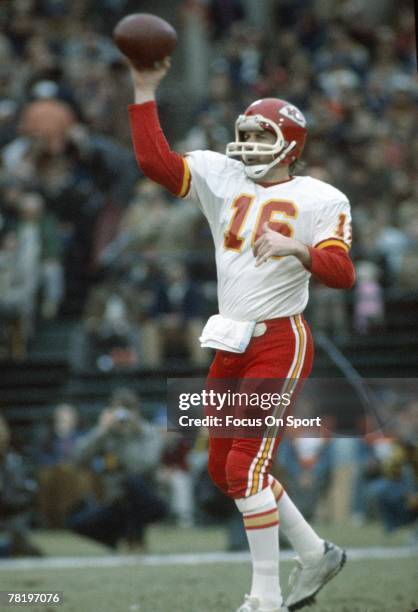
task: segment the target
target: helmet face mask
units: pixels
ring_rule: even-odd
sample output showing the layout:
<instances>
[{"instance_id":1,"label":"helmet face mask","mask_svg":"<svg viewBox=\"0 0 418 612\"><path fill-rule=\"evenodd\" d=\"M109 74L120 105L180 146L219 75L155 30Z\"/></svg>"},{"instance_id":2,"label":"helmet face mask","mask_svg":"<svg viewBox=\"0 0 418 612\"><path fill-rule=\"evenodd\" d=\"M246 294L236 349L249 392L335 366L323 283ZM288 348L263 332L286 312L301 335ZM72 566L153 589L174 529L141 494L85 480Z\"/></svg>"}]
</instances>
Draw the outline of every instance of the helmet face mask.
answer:
<instances>
[{"instance_id":1,"label":"helmet face mask","mask_svg":"<svg viewBox=\"0 0 418 612\"><path fill-rule=\"evenodd\" d=\"M235 125L235 141L228 144L226 148L226 155L241 158L245 166L245 171L248 177L254 180L260 179L268 173L270 169L277 165L289 165L299 158L302 152L306 137L306 122L302 113L294 106L283 100L269 98L259 100L250 105L243 115L239 115ZM276 140L271 143L244 141L244 132L262 132L267 131L276 136ZM252 164L248 162L248 156L266 157L265 163Z\"/></svg>"}]
</instances>

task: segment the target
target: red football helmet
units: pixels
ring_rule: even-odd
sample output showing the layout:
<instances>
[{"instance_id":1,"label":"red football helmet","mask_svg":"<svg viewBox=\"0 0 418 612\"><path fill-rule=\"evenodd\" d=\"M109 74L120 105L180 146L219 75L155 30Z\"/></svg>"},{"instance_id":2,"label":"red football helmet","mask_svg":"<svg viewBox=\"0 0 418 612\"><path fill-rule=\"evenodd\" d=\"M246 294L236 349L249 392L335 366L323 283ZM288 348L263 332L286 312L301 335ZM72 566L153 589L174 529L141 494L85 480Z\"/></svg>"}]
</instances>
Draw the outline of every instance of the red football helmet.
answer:
<instances>
[{"instance_id":1,"label":"red football helmet","mask_svg":"<svg viewBox=\"0 0 418 612\"><path fill-rule=\"evenodd\" d=\"M231 157L236 156L242 157L244 161L247 155L264 155L275 158L271 162L257 165L245 165L246 175L253 179L262 178L274 165L290 165L301 156L305 143L307 132L305 117L297 107L284 100L272 98L266 98L255 101L248 107L243 115L239 115L235 125L235 141L228 144L226 148L226 154ZM262 131L267 130L276 135L276 141L272 144L252 142L245 142L243 136L244 131Z\"/></svg>"}]
</instances>

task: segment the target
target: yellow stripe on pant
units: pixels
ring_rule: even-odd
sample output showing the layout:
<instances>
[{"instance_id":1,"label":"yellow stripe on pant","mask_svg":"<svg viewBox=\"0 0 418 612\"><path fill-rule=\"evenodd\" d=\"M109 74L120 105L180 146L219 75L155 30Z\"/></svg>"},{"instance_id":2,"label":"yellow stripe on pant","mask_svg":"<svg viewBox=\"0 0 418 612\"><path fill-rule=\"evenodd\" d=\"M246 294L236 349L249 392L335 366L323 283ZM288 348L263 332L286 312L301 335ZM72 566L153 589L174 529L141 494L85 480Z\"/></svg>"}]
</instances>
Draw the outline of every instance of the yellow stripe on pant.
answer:
<instances>
[{"instance_id":1,"label":"yellow stripe on pant","mask_svg":"<svg viewBox=\"0 0 418 612\"><path fill-rule=\"evenodd\" d=\"M296 344L295 351L297 354L296 362L294 358L288 374L286 380L282 393L290 393L296 385L300 376L303 367L307 344L306 333L300 314L295 317L291 317L292 326L296 339ZM250 476L250 495L254 495L259 491L260 479L260 475L270 460L270 451L273 450L278 427L275 427L268 430L267 435L263 439L258 454L261 453ZM274 414L275 417L279 407L278 406Z\"/></svg>"}]
</instances>

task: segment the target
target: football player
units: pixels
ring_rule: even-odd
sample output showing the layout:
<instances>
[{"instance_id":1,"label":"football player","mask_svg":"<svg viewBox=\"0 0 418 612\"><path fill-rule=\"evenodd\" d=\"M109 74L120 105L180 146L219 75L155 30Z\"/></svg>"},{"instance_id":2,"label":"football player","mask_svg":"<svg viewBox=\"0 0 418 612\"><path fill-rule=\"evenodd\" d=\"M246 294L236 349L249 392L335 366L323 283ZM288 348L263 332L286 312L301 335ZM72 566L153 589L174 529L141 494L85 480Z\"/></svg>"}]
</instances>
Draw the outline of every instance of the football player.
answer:
<instances>
[{"instance_id":1,"label":"football player","mask_svg":"<svg viewBox=\"0 0 418 612\"><path fill-rule=\"evenodd\" d=\"M283 100L265 99L254 102L236 121L235 140L227 146L225 155L209 151L195 151L182 156L171 150L160 127L155 98L156 88L170 66L168 59L155 70L143 71L131 68L136 100L129 108L134 150L138 164L146 175L180 197L191 197L197 201L209 223L215 244L218 286L219 314L211 318L202 333L201 344L217 349L208 379L285 378L288 391L300 380L308 377L312 367L313 349L311 334L303 315L308 299L308 285L311 276L332 288L351 288L355 275L349 253L351 241L350 207L346 196L331 185L307 176L294 176L292 171L303 150L307 133L305 117L295 106ZM234 500L243 517L252 559L252 588L237 612L274 612L299 609L312 602L316 594L341 568L345 561L345 552L339 547L321 539L302 516L280 484L269 472L278 443L278 437L231 438L211 437L208 470L215 484ZM290 593L284 603L279 582L279 526L299 555L299 562L292 572Z\"/></svg>"}]
</instances>

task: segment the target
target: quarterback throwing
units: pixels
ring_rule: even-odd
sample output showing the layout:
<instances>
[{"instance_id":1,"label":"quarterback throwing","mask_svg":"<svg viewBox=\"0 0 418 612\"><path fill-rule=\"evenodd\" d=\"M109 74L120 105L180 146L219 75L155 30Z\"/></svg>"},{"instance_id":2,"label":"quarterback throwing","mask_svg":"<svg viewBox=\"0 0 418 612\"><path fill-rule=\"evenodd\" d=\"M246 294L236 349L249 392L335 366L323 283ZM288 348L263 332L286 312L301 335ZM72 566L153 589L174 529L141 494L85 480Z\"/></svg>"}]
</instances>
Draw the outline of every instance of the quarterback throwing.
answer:
<instances>
[{"instance_id":1,"label":"quarterback throwing","mask_svg":"<svg viewBox=\"0 0 418 612\"><path fill-rule=\"evenodd\" d=\"M234 142L228 143L225 155L209 151L194 151L182 156L171 150L160 127L154 92L170 66L167 59L155 70L141 71L131 68L136 102L129 109L134 150L138 163L146 175L180 197L190 197L197 202L208 221L214 240L218 281L219 313L209 319L201 335L201 346L217 349L209 372L208 383L222 378L238 380L240 391L245 392L253 379L283 379L285 383L279 393L293 393L300 381L308 377L312 368L313 346L311 334L303 315L308 299L310 276L335 289L352 287L355 275L349 252L351 241L351 220L349 203L345 195L331 185L307 176L294 176L295 166L302 153L307 135L306 121L301 111L285 100L269 98L255 101L236 120ZM345 551L322 539L305 520L281 485L269 472L280 440L280 428L274 427L263 438L210 437L208 468L211 478L225 494L233 498L243 517L252 559L252 588L236 612L275 612L299 609L313 602L316 594L345 564ZM292 571L290 595L283 601L279 578L279 524L282 531L298 554L300 562Z\"/></svg>"}]
</instances>

